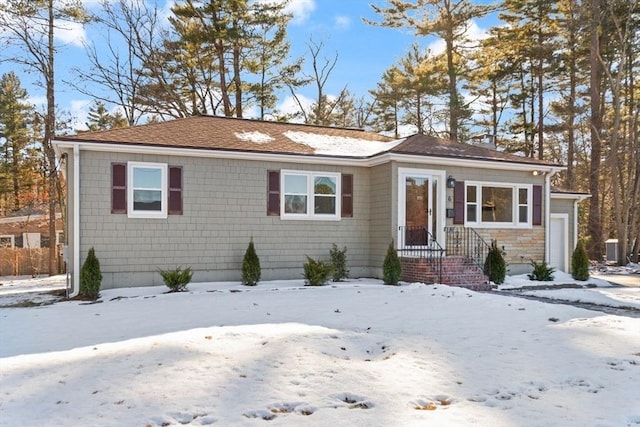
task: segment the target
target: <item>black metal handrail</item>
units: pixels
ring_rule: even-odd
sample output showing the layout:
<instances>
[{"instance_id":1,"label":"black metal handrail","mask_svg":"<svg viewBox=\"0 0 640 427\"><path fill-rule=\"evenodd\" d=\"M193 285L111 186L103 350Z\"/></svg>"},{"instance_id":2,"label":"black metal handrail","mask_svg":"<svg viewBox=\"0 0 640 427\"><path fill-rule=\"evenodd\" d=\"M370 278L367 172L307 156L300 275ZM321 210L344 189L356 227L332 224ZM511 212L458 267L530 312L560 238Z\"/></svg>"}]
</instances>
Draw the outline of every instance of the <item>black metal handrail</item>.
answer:
<instances>
[{"instance_id":1,"label":"black metal handrail","mask_svg":"<svg viewBox=\"0 0 640 427\"><path fill-rule=\"evenodd\" d=\"M419 258L427 260L431 263L433 267L438 273L438 282L442 282L442 259L445 253L445 250L428 230L424 227L400 226L399 231L398 251L401 257Z\"/></svg>"},{"instance_id":2,"label":"black metal handrail","mask_svg":"<svg viewBox=\"0 0 640 427\"><path fill-rule=\"evenodd\" d=\"M484 271L485 263L488 254L490 250L490 246L473 228L455 227L445 227L446 241L446 256L463 256L472 260L477 267Z\"/></svg>"}]
</instances>

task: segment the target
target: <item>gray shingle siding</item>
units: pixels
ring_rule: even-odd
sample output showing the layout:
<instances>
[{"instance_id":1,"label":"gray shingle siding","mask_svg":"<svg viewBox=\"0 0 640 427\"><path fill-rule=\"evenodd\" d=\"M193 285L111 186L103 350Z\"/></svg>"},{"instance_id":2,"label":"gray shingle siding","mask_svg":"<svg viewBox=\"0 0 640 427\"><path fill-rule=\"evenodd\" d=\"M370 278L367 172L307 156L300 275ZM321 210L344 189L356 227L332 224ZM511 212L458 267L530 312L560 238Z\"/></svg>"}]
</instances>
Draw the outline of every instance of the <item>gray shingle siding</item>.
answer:
<instances>
[{"instance_id":1,"label":"gray shingle siding","mask_svg":"<svg viewBox=\"0 0 640 427\"><path fill-rule=\"evenodd\" d=\"M188 157L177 157L81 151L81 186L80 250L82 263L90 247L94 247L101 264L104 288L162 283L157 270L190 265L195 272L194 281L240 280L240 265L249 240L252 236L261 261L264 280L300 278L305 255L326 259L333 243L348 247L348 260L352 276L371 275L369 245L370 202L368 196L370 171L365 168L310 165ZM335 221L286 221L266 215L266 188L267 170L275 169L313 170L354 174L354 217ZM124 214L110 214L111 163L128 161L163 163L183 166L183 215L170 215L165 219L133 219Z\"/></svg>"}]
</instances>

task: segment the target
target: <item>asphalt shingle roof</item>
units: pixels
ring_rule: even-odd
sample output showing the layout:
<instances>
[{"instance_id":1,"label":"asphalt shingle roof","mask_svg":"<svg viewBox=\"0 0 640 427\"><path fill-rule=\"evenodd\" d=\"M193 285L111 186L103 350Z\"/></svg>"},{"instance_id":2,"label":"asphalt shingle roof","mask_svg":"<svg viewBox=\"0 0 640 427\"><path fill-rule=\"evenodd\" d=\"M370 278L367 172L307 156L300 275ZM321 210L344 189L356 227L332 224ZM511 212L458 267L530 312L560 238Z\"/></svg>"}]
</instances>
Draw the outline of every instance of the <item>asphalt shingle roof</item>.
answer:
<instances>
[{"instance_id":1,"label":"asphalt shingle roof","mask_svg":"<svg viewBox=\"0 0 640 427\"><path fill-rule=\"evenodd\" d=\"M372 157L386 152L410 155L517 163L551 166L556 165L553 163L502 152L486 147L454 142L422 134L417 134L398 141L378 134L357 129L338 128L298 124L231 118L216 116L197 116L125 128L94 132L87 132L72 136L55 138L60 141L78 141L95 143L135 145L281 154L318 155L360 158Z\"/></svg>"},{"instance_id":2,"label":"asphalt shingle roof","mask_svg":"<svg viewBox=\"0 0 640 427\"><path fill-rule=\"evenodd\" d=\"M297 142L286 136L287 133L304 132L338 138L348 138L376 142L389 142L391 139L378 134L355 129L335 128L276 122L209 116L196 116L164 122L104 131L82 133L71 137L55 138L59 140L73 140L102 143L145 145L156 146L256 152L291 154L314 154L315 150L310 146Z\"/></svg>"},{"instance_id":3,"label":"asphalt shingle roof","mask_svg":"<svg viewBox=\"0 0 640 427\"><path fill-rule=\"evenodd\" d=\"M402 142L391 149L391 152L400 154L418 155L440 157L459 158L473 160L488 160L493 161L544 165L553 166L553 163L499 151L486 147L475 145L454 142L422 134L417 134L407 138Z\"/></svg>"}]
</instances>

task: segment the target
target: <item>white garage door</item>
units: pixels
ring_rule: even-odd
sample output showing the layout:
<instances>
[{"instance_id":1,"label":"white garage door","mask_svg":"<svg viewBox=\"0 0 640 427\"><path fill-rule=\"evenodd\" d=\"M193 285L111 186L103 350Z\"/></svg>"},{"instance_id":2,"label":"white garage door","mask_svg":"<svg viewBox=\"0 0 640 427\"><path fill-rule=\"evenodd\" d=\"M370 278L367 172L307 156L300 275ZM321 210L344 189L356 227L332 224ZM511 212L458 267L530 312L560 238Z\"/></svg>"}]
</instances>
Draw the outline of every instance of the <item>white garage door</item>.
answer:
<instances>
[{"instance_id":1,"label":"white garage door","mask_svg":"<svg viewBox=\"0 0 640 427\"><path fill-rule=\"evenodd\" d=\"M568 262L569 258L568 229L568 214L551 214L550 225L550 245L549 264L554 267L559 271L567 272L569 268Z\"/></svg>"}]
</instances>

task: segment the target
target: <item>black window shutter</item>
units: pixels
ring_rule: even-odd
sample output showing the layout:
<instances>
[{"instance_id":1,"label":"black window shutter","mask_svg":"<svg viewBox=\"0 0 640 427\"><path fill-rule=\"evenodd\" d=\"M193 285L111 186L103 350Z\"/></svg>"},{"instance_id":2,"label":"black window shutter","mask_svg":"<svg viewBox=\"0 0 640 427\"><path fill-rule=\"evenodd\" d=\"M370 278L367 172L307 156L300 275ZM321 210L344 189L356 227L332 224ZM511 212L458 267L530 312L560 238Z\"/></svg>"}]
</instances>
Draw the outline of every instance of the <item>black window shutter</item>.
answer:
<instances>
[{"instance_id":1,"label":"black window shutter","mask_svg":"<svg viewBox=\"0 0 640 427\"><path fill-rule=\"evenodd\" d=\"M182 166L168 166L169 173L168 192L168 214L173 215L183 215L182 183Z\"/></svg>"},{"instance_id":2,"label":"black window shutter","mask_svg":"<svg viewBox=\"0 0 640 427\"><path fill-rule=\"evenodd\" d=\"M280 171L276 170L267 170L267 216L280 216Z\"/></svg>"},{"instance_id":3,"label":"black window shutter","mask_svg":"<svg viewBox=\"0 0 640 427\"><path fill-rule=\"evenodd\" d=\"M343 217L353 217L353 174L342 174L342 183L341 216Z\"/></svg>"},{"instance_id":4,"label":"black window shutter","mask_svg":"<svg viewBox=\"0 0 640 427\"><path fill-rule=\"evenodd\" d=\"M126 163L112 163L112 178L111 201L111 214L127 214L127 204L126 195L127 191L126 186L127 176L126 178L127 168Z\"/></svg>"},{"instance_id":5,"label":"black window shutter","mask_svg":"<svg viewBox=\"0 0 640 427\"><path fill-rule=\"evenodd\" d=\"M533 185L533 206L532 225L542 225L542 186L538 185Z\"/></svg>"},{"instance_id":6,"label":"black window shutter","mask_svg":"<svg viewBox=\"0 0 640 427\"><path fill-rule=\"evenodd\" d=\"M465 188L464 181L456 181L454 189L454 211L455 215L453 221L454 224L464 224L465 216Z\"/></svg>"}]
</instances>

